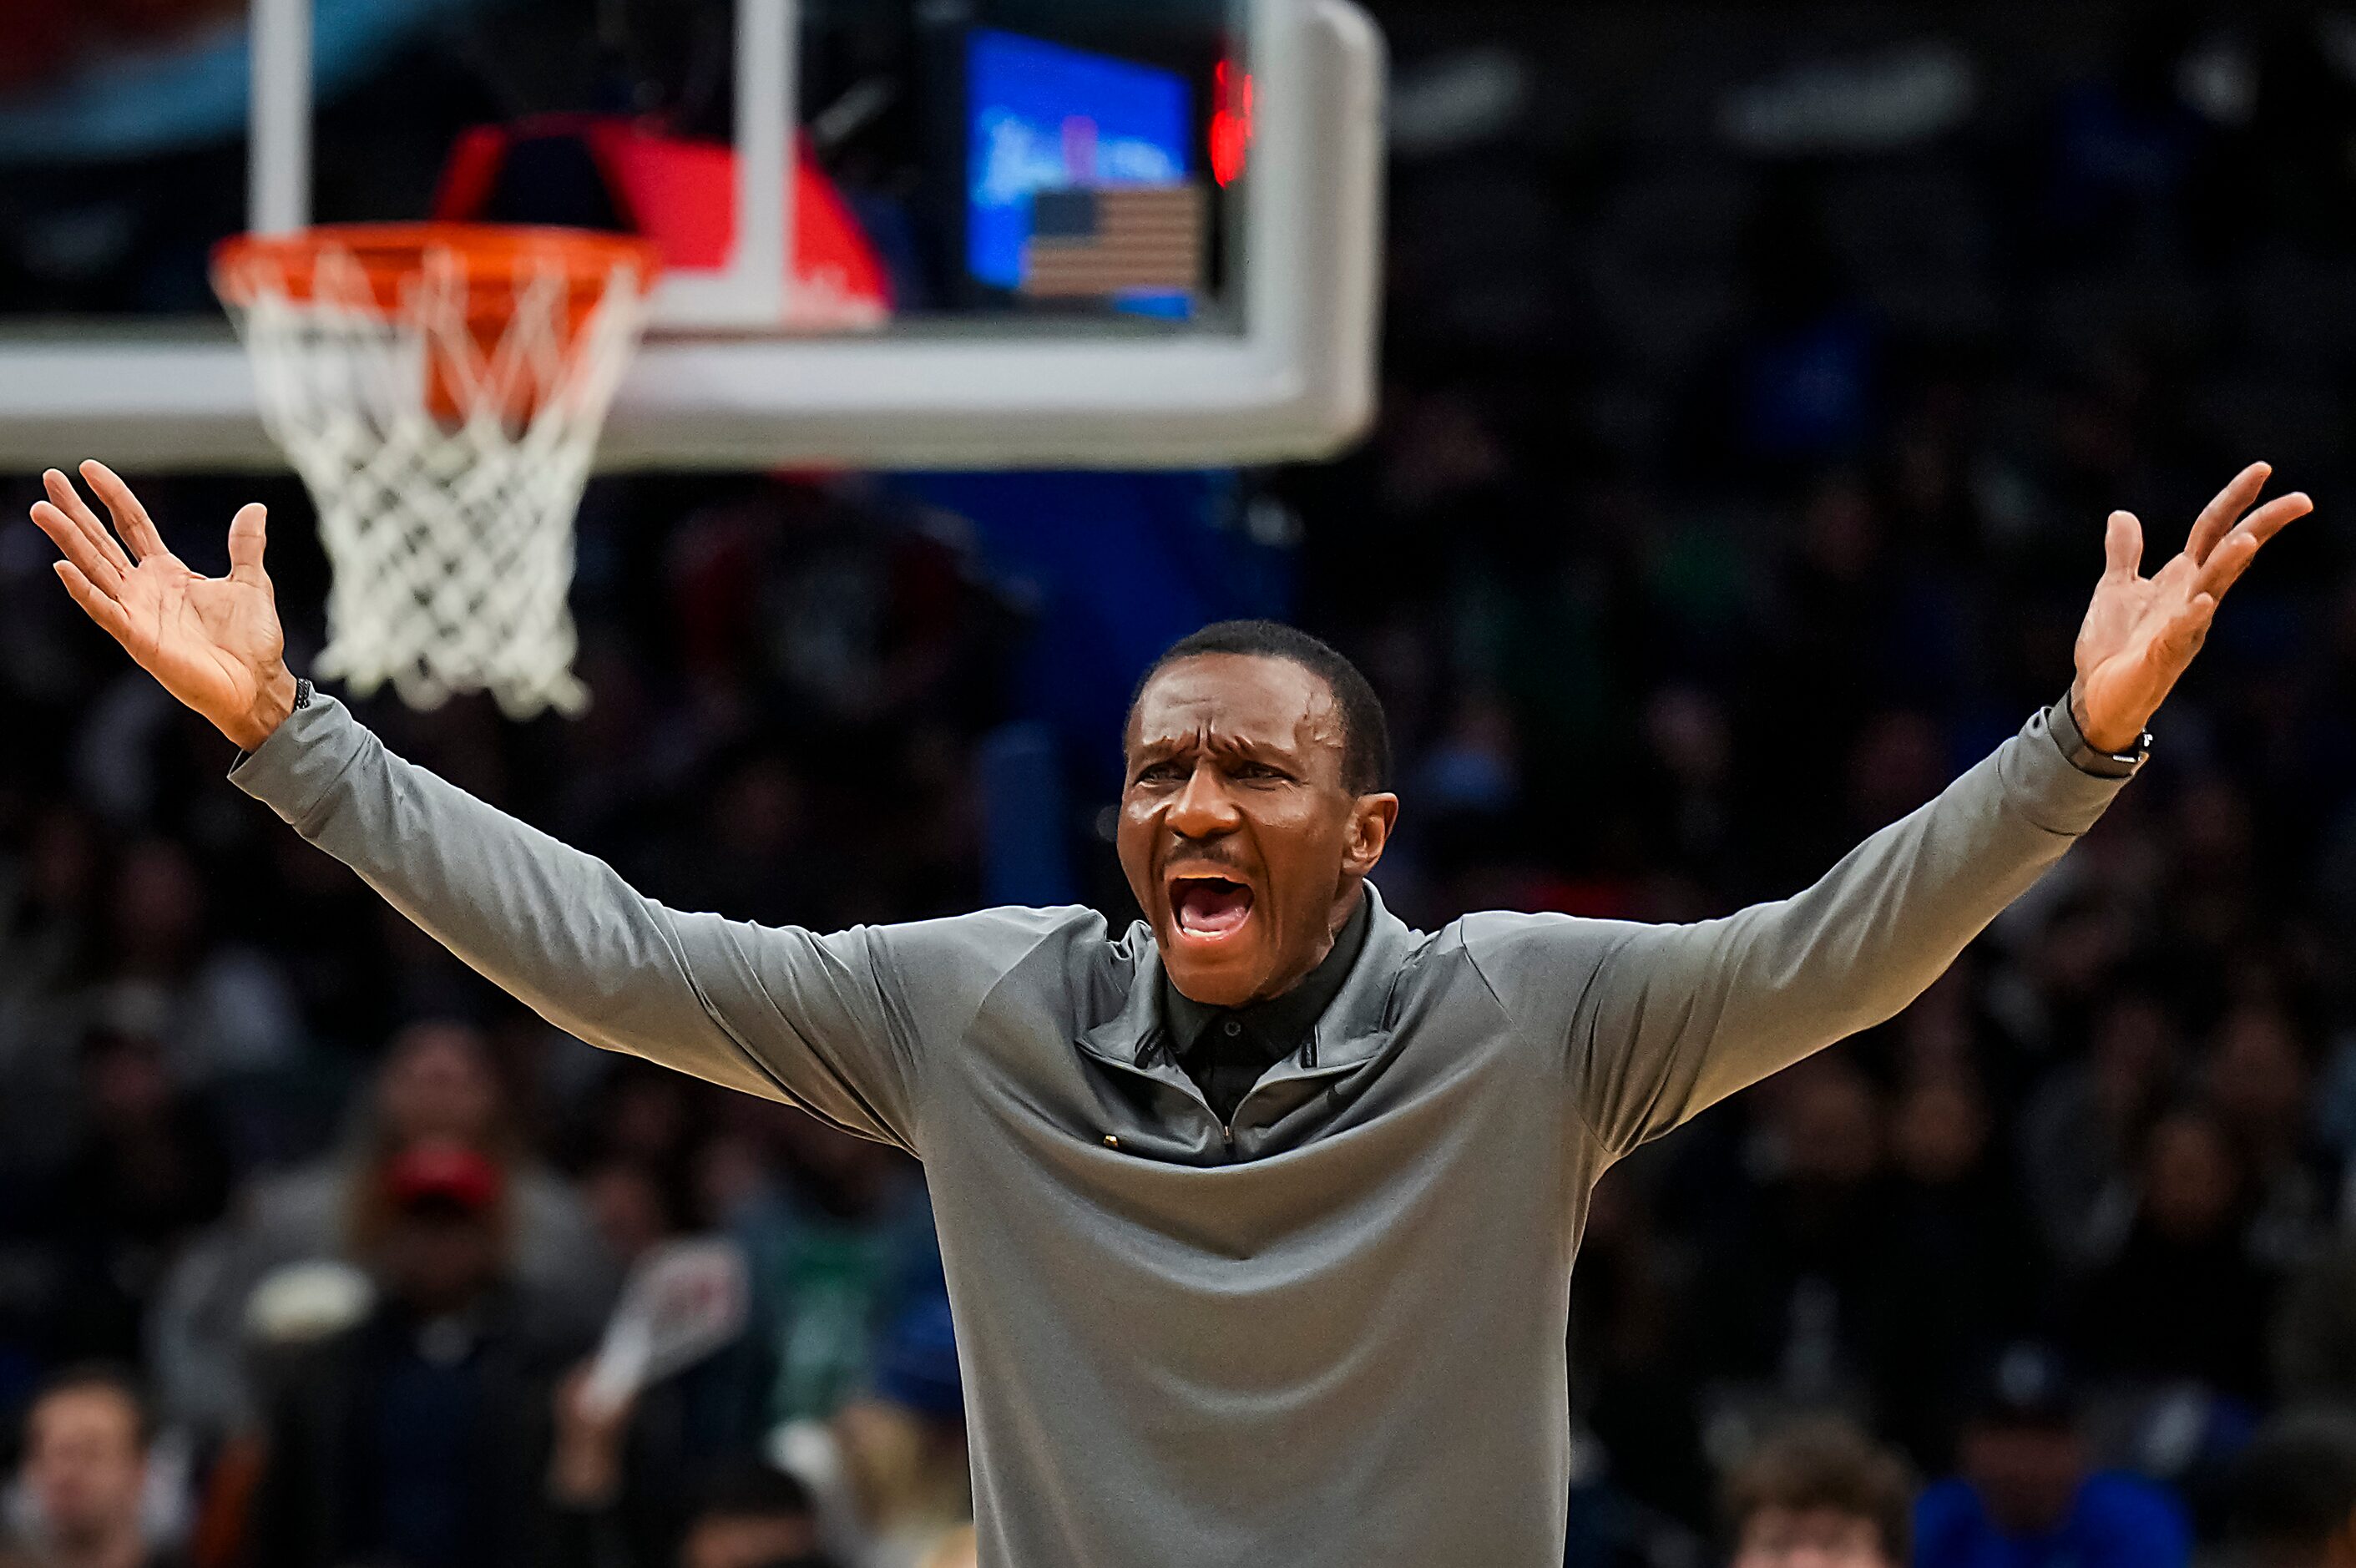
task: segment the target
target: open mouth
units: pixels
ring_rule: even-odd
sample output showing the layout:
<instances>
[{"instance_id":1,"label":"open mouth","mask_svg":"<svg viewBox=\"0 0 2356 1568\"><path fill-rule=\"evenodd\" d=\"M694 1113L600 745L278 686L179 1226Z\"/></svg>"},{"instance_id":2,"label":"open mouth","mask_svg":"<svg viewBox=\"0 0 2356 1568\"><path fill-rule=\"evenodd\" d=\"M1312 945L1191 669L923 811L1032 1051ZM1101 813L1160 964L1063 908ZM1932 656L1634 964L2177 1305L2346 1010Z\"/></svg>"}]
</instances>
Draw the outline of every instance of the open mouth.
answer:
<instances>
[{"instance_id":1,"label":"open mouth","mask_svg":"<svg viewBox=\"0 0 2356 1568\"><path fill-rule=\"evenodd\" d=\"M1249 917L1254 902L1251 889L1241 882L1217 875L1183 875L1173 878L1169 889L1173 923L1180 933L1198 940L1216 940L1232 936L1243 928Z\"/></svg>"}]
</instances>

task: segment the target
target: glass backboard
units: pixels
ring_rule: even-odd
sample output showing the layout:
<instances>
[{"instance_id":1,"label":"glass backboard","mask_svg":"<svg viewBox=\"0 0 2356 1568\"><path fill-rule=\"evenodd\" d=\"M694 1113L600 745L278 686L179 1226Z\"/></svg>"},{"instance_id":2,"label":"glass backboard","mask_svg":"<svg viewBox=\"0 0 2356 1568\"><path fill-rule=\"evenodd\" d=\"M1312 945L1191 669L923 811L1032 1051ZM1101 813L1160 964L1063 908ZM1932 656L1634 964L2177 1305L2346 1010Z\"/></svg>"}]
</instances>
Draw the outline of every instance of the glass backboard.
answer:
<instances>
[{"instance_id":1,"label":"glass backboard","mask_svg":"<svg viewBox=\"0 0 2356 1568\"><path fill-rule=\"evenodd\" d=\"M18 253L0 259L0 463L32 466L93 452L127 464L272 467L244 357L205 285L205 252L221 236L330 221L449 217L629 230L654 239L667 259L650 329L606 426L601 467L1148 467L1237 463L1321 456L1355 436L1371 411L1383 67L1378 35L1349 0L155 0L145 35L75 38L72 0L21 0L59 13L45 54L0 75L0 228Z\"/></svg>"}]
</instances>

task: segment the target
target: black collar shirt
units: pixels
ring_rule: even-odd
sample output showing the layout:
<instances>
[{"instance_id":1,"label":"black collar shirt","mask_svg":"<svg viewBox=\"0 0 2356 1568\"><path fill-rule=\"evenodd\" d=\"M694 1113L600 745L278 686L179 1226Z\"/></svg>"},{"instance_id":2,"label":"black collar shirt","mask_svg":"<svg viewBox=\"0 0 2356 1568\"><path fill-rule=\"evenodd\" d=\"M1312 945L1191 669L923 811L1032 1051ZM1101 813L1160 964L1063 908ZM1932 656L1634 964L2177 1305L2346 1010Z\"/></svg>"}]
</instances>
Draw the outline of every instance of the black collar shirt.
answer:
<instances>
[{"instance_id":1,"label":"black collar shirt","mask_svg":"<svg viewBox=\"0 0 2356 1568\"><path fill-rule=\"evenodd\" d=\"M1232 1008L1211 1006L1183 995L1163 972L1162 997L1164 1020L1178 1063L1199 1088L1223 1124L1232 1123L1244 1099L1268 1069L1293 1056L1311 1038L1319 1019L1340 993L1365 941L1369 923L1368 900L1362 895L1325 958L1294 986L1274 997Z\"/></svg>"}]
</instances>

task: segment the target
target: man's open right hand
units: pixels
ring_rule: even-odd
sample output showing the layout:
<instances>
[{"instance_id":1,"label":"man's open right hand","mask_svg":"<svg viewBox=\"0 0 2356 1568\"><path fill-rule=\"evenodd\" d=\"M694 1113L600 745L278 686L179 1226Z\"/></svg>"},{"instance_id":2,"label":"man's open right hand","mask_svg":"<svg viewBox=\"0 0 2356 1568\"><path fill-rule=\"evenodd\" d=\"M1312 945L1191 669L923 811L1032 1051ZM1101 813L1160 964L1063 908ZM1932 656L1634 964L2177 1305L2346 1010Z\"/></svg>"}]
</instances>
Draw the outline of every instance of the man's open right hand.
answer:
<instances>
[{"instance_id":1,"label":"man's open right hand","mask_svg":"<svg viewBox=\"0 0 2356 1568\"><path fill-rule=\"evenodd\" d=\"M87 460L80 471L108 510L114 530L101 522L65 474L51 468L43 477L48 499L32 507L31 517L64 554L54 568L74 600L175 697L207 718L243 750L258 748L293 709L296 683L284 662L284 638L271 582L264 570L265 509L252 503L237 511L229 533L230 574L217 580L195 573L167 550L147 512L123 480L102 464Z\"/></svg>"}]
</instances>

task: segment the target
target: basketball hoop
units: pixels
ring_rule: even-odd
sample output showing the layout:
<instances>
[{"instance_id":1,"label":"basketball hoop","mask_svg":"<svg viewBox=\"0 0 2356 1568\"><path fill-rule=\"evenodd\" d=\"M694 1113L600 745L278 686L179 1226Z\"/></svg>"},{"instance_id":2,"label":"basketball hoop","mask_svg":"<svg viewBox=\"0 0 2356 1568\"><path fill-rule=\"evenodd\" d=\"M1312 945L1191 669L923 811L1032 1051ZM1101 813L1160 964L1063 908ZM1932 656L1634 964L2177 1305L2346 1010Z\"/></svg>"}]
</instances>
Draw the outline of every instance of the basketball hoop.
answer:
<instances>
[{"instance_id":1,"label":"basketball hoop","mask_svg":"<svg viewBox=\"0 0 2356 1568\"><path fill-rule=\"evenodd\" d=\"M368 695L388 681L410 705L430 709L459 691L488 690L511 717L581 710L587 694L570 669L577 640L567 603L573 560L572 524L602 424L637 340L659 261L653 246L629 237L560 229L422 223L317 227L285 236L243 235L222 242L212 260L215 288L234 317L255 371L262 421L310 489L333 572L327 646L317 670Z\"/></svg>"}]
</instances>

